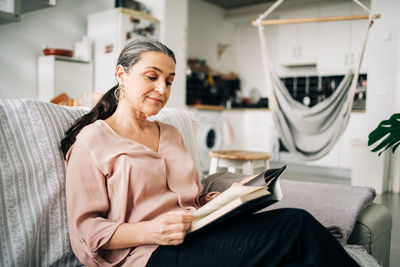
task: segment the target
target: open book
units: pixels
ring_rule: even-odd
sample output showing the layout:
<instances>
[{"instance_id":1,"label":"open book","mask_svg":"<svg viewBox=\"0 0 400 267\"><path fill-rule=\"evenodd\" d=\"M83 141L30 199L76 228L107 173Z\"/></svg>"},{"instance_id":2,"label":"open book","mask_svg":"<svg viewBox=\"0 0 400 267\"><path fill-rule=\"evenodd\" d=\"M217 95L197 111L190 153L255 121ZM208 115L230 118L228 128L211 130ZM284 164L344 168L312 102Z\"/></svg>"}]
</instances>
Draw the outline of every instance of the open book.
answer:
<instances>
[{"instance_id":1,"label":"open book","mask_svg":"<svg viewBox=\"0 0 400 267\"><path fill-rule=\"evenodd\" d=\"M215 198L194 212L194 219L189 233L196 231L210 225L224 221L234 216L249 215L278 201L282 198L282 193L279 184L279 177L286 168L286 165L276 169L269 169L257 175L245 178L242 182L234 184ZM260 183L264 185L256 186Z\"/></svg>"}]
</instances>

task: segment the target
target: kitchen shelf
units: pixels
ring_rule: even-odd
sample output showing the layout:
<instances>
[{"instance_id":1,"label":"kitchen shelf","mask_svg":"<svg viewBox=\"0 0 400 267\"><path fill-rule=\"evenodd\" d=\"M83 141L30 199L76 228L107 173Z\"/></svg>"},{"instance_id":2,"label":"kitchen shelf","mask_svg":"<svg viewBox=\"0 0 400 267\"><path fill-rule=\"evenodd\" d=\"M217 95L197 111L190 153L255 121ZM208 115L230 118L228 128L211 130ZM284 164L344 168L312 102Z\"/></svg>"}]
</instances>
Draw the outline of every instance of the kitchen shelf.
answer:
<instances>
[{"instance_id":1,"label":"kitchen shelf","mask_svg":"<svg viewBox=\"0 0 400 267\"><path fill-rule=\"evenodd\" d=\"M213 105L190 105L187 107L192 108L203 110L222 110L220 111L224 110L224 107L223 106Z\"/></svg>"},{"instance_id":2,"label":"kitchen shelf","mask_svg":"<svg viewBox=\"0 0 400 267\"><path fill-rule=\"evenodd\" d=\"M14 4L14 12L9 12L2 10L0 10L0 24L4 24L14 22L20 21L21 14L24 13L33 11L38 10L43 8L52 7L56 5L56 0L13 0Z\"/></svg>"},{"instance_id":3,"label":"kitchen shelf","mask_svg":"<svg viewBox=\"0 0 400 267\"><path fill-rule=\"evenodd\" d=\"M11 10L0 10L0 24L2 24L20 21L21 0L14 0L14 5L10 7L13 7L13 11Z\"/></svg>"},{"instance_id":4,"label":"kitchen shelf","mask_svg":"<svg viewBox=\"0 0 400 267\"><path fill-rule=\"evenodd\" d=\"M299 62L293 63L289 62L285 63L281 63L281 66L289 68L297 68L306 67L317 68L317 62L313 61L314 62Z\"/></svg>"},{"instance_id":5,"label":"kitchen shelf","mask_svg":"<svg viewBox=\"0 0 400 267\"><path fill-rule=\"evenodd\" d=\"M120 13L128 15L133 17L136 18L144 19L157 24L160 24L160 21L150 15L128 8L118 7L120 8L116 8L117 12Z\"/></svg>"},{"instance_id":6,"label":"kitchen shelf","mask_svg":"<svg viewBox=\"0 0 400 267\"><path fill-rule=\"evenodd\" d=\"M21 13L24 13L33 11L38 10L44 8L50 7L54 7L56 4L56 0L20 0L22 1L21 8Z\"/></svg>"},{"instance_id":7,"label":"kitchen shelf","mask_svg":"<svg viewBox=\"0 0 400 267\"><path fill-rule=\"evenodd\" d=\"M15 22L20 20L20 15L17 13L10 13L2 11L0 11L0 24L10 23L11 22Z\"/></svg>"},{"instance_id":8,"label":"kitchen shelf","mask_svg":"<svg viewBox=\"0 0 400 267\"><path fill-rule=\"evenodd\" d=\"M79 63L86 63L88 64L93 62L91 61L84 60L77 58L72 57L58 56L50 55L45 57L53 57L57 60L62 61L74 62Z\"/></svg>"}]
</instances>

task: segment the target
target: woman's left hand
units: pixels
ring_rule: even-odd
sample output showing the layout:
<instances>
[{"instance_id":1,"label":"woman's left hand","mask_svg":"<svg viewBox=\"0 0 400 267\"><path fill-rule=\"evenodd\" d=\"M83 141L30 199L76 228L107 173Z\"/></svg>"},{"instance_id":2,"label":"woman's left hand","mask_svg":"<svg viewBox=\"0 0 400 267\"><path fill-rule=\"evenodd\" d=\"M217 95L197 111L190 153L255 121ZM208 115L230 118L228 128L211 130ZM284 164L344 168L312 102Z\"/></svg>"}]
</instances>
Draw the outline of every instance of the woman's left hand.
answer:
<instances>
[{"instance_id":1,"label":"woman's left hand","mask_svg":"<svg viewBox=\"0 0 400 267\"><path fill-rule=\"evenodd\" d=\"M152 224L151 230L153 230L150 237L153 243L160 245L177 245L183 243L186 233L190 228L193 220L193 216L189 213L185 212L178 212L169 212L162 215L149 222Z\"/></svg>"}]
</instances>

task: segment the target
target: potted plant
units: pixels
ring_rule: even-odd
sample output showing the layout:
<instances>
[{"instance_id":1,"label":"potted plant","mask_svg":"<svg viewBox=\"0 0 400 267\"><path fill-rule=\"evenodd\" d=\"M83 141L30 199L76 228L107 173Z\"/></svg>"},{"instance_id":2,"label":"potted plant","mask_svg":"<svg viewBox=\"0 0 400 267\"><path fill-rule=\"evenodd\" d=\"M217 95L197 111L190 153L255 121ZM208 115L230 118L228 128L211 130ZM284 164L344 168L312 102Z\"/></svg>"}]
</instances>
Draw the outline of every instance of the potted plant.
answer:
<instances>
[{"instance_id":1,"label":"potted plant","mask_svg":"<svg viewBox=\"0 0 400 267\"><path fill-rule=\"evenodd\" d=\"M395 113L387 120L382 121L368 136L368 147L380 141L376 147L371 150L373 152L379 152L379 156L386 150L389 148L392 148L392 152L393 154L400 144L400 113Z\"/></svg>"}]
</instances>

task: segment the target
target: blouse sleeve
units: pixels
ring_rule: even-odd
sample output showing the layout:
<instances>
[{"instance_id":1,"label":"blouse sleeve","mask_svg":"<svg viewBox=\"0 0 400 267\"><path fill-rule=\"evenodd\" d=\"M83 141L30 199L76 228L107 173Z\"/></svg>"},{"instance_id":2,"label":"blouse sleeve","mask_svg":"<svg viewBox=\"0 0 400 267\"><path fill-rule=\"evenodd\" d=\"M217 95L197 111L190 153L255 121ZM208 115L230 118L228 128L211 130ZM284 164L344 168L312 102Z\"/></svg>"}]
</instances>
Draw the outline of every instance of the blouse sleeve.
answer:
<instances>
[{"instance_id":1,"label":"blouse sleeve","mask_svg":"<svg viewBox=\"0 0 400 267\"><path fill-rule=\"evenodd\" d=\"M109 201L106 183L106 177L101 171L89 150L81 143L77 140L68 153L66 159L66 190L67 212L70 241L73 249L77 257L83 264L88 266L95 265L114 265L123 260L128 254L131 249L107 250L101 249L111 238L122 221L113 221L106 218L107 212L109 209Z\"/></svg>"}]
</instances>

